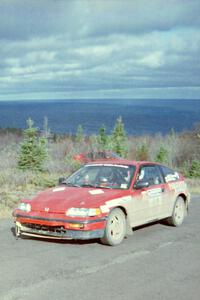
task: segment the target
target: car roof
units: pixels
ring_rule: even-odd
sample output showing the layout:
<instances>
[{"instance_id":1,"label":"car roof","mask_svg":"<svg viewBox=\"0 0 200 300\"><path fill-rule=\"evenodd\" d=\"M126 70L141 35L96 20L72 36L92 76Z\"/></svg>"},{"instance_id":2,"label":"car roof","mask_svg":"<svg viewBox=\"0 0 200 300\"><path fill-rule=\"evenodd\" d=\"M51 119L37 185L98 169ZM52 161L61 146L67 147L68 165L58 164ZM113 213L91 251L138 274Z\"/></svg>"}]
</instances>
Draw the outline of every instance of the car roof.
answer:
<instances>
[{"instance_id":1,"label":"car roof","mask_svg":"<svg viewBox=\"0 0 200 300\"><path fill-rule=\"evenodd\" d=\"M110 165L131 165L136 166L146 164L151 164L160 165L160 164L156 162L144 161L135 161L124 159L119 159L107 160L103 159L101 160L97 159L99 160L95 160L87 163L86 165L99 164L99 165L103 164Z\"/></svg>"}]
</instances>

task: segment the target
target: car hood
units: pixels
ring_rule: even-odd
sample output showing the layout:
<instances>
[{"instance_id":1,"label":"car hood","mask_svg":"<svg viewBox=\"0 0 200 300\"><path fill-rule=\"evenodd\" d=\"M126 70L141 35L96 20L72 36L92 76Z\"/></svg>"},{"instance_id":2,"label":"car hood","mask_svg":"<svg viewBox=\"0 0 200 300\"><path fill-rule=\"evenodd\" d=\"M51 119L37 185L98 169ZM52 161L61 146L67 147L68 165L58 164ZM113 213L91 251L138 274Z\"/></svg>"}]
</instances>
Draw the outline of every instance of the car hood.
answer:
<instances>
[{"instance_id":1,"label":"car hood","mask_svg":"<svg viewBox=\"0 0 200 300\"><path fill-rule=\"evenodd\" d=\"M66 187L63 186L51 189L38 193L30 202L32 211L44 211L61 213L66 212L67 209L71 207L76 207L95 208L101 205L105 204L106 201L112 200L127 195L128 191L124 190L106 189L96 188Z\"/></svg>"}]
</instances>

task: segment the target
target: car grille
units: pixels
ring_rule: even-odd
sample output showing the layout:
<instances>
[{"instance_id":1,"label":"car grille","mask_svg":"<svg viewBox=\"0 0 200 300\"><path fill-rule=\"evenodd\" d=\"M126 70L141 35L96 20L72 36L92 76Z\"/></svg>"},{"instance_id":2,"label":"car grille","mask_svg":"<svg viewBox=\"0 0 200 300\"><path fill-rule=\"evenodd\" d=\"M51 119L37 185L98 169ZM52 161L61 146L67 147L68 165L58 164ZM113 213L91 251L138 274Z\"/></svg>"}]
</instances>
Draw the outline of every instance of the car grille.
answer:
<instances>
[{"instance_id":1,"label":"car grille","mask_svg":"<svg viewBox=\"0 0 200 300\"><path fill-rule=\"evenodd\" d=\"M38 231L38 233L42 232L46 232L47 234L50 233L56 233L60 234L65 233L68 231L62 226L49 226L37 224L23 223L23 227L25 227L30 230L33 230L34 232Z\"/></svg>"}]
</instances>

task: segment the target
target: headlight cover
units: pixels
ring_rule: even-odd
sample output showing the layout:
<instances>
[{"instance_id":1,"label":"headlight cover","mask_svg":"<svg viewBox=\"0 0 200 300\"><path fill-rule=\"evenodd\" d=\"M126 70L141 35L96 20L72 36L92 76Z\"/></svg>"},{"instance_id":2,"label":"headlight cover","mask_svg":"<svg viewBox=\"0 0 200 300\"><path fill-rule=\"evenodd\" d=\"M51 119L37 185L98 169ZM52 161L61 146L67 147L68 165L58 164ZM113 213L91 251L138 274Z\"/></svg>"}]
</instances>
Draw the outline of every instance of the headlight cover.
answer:
<instances>
[{"instance_id":1,"label":"headlight cover","mask_svg":"<svg viewBox=\"0 0 200 300\"><path fill-rule=\"evenodd\" d=\"M101 212L100 208L77 208L71 207L73 208L69 208L66 212L66 216L75 217L91 217L96 216L101 214Z\"/></svg>"},{"instance_id":2,"label":"headlight cover","mask_svg":"<svg viewBox=\"0 0 200 300\"><path fill-rule=\"evenodd\" d=\"M21 210L26 212L30 212L31 210L31 205L28 203L21 202L21 204L20 202L17 208Z\"/></svg>"}]
</instances>

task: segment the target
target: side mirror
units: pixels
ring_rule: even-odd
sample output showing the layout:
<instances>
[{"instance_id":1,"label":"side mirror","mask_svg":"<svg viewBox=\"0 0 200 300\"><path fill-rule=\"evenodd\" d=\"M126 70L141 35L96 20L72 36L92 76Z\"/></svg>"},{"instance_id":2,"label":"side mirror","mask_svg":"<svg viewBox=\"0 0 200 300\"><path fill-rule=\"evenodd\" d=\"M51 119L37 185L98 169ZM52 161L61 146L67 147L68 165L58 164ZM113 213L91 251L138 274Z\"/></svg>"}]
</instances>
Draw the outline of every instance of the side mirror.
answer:
<instances>
[{"instance_id":1,"label":"side mirror","mask_svg":"<svg viewBox=\"0 0 200 300\"><path fill-rule=\"evenodd\" d=\"M137 182L134 186L135 189L141 189L149 187L149 182Z\"/></svg>"},{"instance_id":2,"label":"side mirror","mask_svg":"<svg viewBox=\"0 0 200 300\"><path fill-rule=\"evenodd\" d=\"M62 185L63 183L66 179L65 177L62 177L58 179L58 185Z\"/></svg>"}]
</instances>

